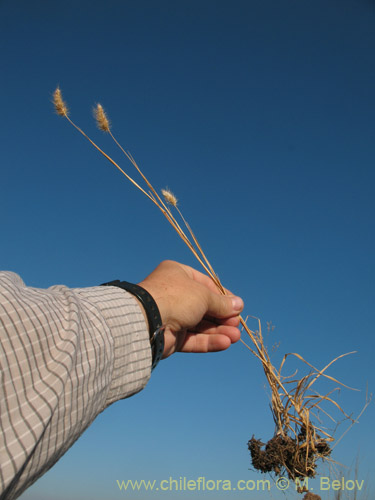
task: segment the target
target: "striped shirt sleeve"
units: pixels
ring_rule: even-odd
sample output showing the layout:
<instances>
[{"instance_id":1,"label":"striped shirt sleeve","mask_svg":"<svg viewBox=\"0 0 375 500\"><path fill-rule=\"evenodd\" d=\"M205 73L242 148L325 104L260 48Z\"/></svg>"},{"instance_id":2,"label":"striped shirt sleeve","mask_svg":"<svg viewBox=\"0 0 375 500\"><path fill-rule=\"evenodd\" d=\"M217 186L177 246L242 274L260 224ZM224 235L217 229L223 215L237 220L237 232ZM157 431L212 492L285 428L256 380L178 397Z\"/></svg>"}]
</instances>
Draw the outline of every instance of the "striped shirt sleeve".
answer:
<instances>
[{"instance_id":1,"label":"striped shirt sleeve","mask_svg":"<svg viewBox=\"0 0 375 500\"><path fill-rule=\"evenodd\" d=\"M131 396L144 388L151 374L151 354L148 330L140 307L132 295L116 287L99 287L72 289L60 285L45 289L27 288L19 276L11 272L0 272L0 500L10 500L16 498L59 459L98 415L109 405L117 400Z\"/></svg>"}]
</instances>

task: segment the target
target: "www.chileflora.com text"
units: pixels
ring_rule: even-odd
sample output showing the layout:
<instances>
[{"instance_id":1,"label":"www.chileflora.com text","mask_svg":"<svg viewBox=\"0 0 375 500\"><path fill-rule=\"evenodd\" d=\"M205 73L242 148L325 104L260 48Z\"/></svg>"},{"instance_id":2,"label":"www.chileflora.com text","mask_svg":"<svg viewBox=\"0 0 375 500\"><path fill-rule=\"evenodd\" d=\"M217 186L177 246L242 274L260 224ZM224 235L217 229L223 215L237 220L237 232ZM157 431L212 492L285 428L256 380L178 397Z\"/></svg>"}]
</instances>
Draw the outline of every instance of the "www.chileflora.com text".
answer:
<instances>
[{"instance_id":1,"label":"www.chileflora.com text","mask_svg":"<svg viewBox=\"0 0 375 500\"><path fill-rule=\"evenodd\" d=\"M285 477L280 477L275 481L265 479L251 480L253 479L235 481L227 479L209 479L203 476L195 479L180 476L179 478L170 477L166 479L158 480L146 480L142 479L138 480L125 479L116 481L119 490L123 492L142 491L179 491L183 492L188 491L192 492L211 491L269 491L273 489L284 491L289 489L302 490L308 490L312 491L313 488L309 488L309 482L308 478L301 480L291 481ZM321 477L317 485L313 485L316 491L360 491L364 489L365 480L355 479L348 479L344 477L333 479L329 477Z\"/></svg>"}]
</instances>

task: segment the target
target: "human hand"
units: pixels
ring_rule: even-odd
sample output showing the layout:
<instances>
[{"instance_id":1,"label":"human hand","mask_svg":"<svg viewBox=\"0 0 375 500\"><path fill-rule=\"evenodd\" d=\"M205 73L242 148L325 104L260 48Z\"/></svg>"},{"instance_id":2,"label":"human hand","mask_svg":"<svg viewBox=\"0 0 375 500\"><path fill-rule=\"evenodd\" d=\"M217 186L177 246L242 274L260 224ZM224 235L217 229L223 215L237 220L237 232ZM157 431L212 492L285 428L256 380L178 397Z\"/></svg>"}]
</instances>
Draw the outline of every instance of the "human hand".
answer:
<instances>
[{"instance_id":1,"label":"human hand","mask_svg":"<svg viewBox=\"0 0 375 500\"><path fill-rule=\"evenodd\" d=\"M165 330L165 343L163 359L176 352L185 352L204 353L225 350L233 343L237 342L240 338L239 323L239 315L243 308L243 301L226 290L229 295L222 295L211 278L188 266L171 261L163 261L147 278L138 284L149 292L157 303Z\"/></svg>"}]
</instances>

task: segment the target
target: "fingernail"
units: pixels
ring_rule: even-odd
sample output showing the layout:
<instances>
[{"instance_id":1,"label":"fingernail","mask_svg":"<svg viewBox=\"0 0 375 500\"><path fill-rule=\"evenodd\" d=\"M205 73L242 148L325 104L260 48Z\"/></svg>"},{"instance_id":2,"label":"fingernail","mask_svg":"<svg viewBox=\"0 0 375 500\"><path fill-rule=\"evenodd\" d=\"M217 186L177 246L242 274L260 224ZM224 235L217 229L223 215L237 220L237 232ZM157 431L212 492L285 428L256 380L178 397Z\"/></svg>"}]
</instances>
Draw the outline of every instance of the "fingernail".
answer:
<instances>
[{"instance_id":1,"label":"fingernail","mask_svg":"<svg viewBox=\"0 0 375 500\"><path fill-rule=\"evenodd\" d=\"M240 311L243 309L244 303L243 305L243 301L240 297L234 296L236 297L232 297L232 301L233 309L236 311Z\"/></svg>"}]
</instances>

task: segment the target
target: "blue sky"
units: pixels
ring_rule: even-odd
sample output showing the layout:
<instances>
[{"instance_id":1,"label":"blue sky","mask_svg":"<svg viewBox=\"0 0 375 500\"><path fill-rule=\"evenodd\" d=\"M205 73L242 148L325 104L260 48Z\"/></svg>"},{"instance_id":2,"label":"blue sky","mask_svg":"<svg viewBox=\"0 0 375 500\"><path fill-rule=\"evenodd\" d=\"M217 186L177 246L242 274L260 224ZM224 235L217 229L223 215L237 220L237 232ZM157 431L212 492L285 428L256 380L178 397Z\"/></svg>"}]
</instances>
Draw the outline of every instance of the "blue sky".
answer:
<instances>
[{"instance_id":1,"label":"blue sky","mask_svg":"<svg viewBox=\"0 0 375 500\"><path fill-rule=\"evenodd\" d=\"M125 166L121 156L93 122L91 108L98 101L107 109L116 137L129 149L157 189L169 186L179 198L182 211L191 224L225 286L244 297L245 311L277 326L268 339L269 345L280 342L275 361L287 352L297 352L320 368L341 353L356 350L356 354L338 361L329 373L362 392L341 391L337 401L350 413L358 414L365 401L366 384L374 390L374 229L375 3L371 0L253 0L67 1L0 0L1 113L2 173L0 204L2 241L1 268L18 272L28 285L46 287L60 282L69 286L90 286L117 278L138 282L165 258L198 266L161 215L64 121L55 115L50 102L53 90L60 84L74 120ZM263 372L257 360L239 343L226 352L207 356L176 355L160 364L145 390L129 400L118 402L101 415L61 461L26 493L22 499L77 500L187 498L266 498L268 493L156 492L123 493L116 486L116 479L167 479L172 477L242 480L263 478L251 470L246 443L253 434L267 441L274 433ZM333 459L350 467L358 454L360 462L360 478L369 482L374 470L373 432L374 404L334 450ZM322 466L321 477L329 472Z\"/></svg>"}]
</instances>

